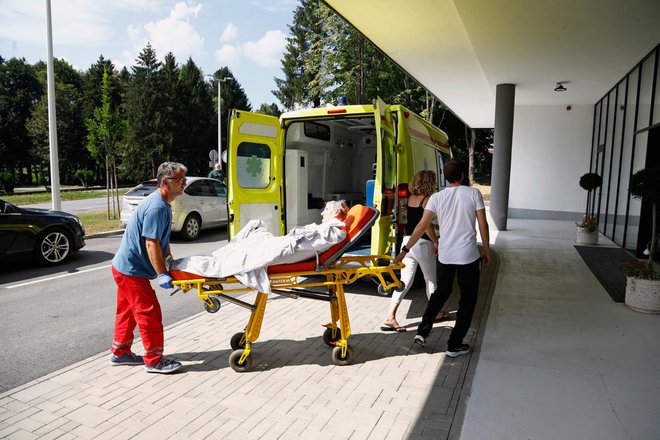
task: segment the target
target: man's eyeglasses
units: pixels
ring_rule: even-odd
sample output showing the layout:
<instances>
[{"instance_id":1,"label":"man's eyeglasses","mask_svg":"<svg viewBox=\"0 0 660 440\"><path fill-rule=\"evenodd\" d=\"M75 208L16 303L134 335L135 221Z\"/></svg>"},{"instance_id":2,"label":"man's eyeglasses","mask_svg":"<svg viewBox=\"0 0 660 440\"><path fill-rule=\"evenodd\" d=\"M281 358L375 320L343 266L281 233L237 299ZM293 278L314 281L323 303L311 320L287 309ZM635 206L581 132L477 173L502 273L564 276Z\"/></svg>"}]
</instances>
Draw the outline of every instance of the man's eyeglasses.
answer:
<instances>
[{"instance_id":1,"label":"man's eyeglasses","mask_svg":"<svg viewBox=\"0 0 660 440\"><path fill-rule=\"evenodd\" d=\"M177 181L177 182L181 184L185 184L187 183L187 179L184 177L166 177L166 179L171 180Z\"/></svg>"}]
</instances>

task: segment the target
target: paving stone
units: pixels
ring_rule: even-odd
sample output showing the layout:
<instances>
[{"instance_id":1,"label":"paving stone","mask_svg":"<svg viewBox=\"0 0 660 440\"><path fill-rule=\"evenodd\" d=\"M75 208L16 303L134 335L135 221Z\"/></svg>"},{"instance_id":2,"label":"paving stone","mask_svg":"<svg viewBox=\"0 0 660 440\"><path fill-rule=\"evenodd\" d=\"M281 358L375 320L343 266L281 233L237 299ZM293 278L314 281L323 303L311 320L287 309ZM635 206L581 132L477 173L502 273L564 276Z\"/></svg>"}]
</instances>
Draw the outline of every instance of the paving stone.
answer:
<instances>
[{"instance_id":1,"label":"paving stone","mask_svg":"<svg viewBox=\"0 0 660 440\"><path fill-rule=\"evenodd\" d=\"M338 367L332 364L330 357L331 348L322 343L323 324L330 321L327 303L302 299L297 301L276 297L269 301L260 337L253 347L255 369L241 375L228 368L229 337L246 326L249 312L231 304L223 304L220 314L201 313L166 329L166 350L185 363L184 373L169 376L147 374L140 368L120 368L107 365L107 356L95 357L42 381L30 384L15 393L0 397L0 434L50 436L109 439L138 438L241 439L403 439L407 436L446 435L453 415L446 412L459 401L455 391L467 366L465 359L447 360L443 352L448 332L446 328L434 328L434 342L421 351L411 345L417 317L399 320L414 327L408 333L388 334L380 331L379 326L389 304L388 298L348 291L347 295L352 333L349 341L356 355L354 365ZM410 301L405 299L400 310L406 316ZM351 286L362 292L373 286ZM8 420L22 426L6 426Z\"/></svg>"}]
</instances>

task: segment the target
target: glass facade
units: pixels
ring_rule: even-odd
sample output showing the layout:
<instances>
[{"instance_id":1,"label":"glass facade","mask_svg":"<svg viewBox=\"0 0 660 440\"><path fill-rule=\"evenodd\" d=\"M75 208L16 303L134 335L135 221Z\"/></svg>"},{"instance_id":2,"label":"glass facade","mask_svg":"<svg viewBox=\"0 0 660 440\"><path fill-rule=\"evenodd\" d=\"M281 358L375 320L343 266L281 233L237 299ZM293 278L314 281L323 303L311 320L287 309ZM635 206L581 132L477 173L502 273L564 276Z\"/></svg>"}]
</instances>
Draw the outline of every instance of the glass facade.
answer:
<instances>
[{"instance_id":1,"label":"glass facade","mask_svg":"<svg viewBox=\"0 0 660 440\"><path fill-rule=\"evenodd\" d=\"M594 105L594 119L592 137L590 171L602 176L603 182L592 202L593 212L598 213L599 231L616 243L640 257L651 238L650 218L652 209L629 195L628 188L630 177L642 168L660 167L660 76L658 72L660 53L659 44L604 96Z\"/></svg>"}]
</instances>

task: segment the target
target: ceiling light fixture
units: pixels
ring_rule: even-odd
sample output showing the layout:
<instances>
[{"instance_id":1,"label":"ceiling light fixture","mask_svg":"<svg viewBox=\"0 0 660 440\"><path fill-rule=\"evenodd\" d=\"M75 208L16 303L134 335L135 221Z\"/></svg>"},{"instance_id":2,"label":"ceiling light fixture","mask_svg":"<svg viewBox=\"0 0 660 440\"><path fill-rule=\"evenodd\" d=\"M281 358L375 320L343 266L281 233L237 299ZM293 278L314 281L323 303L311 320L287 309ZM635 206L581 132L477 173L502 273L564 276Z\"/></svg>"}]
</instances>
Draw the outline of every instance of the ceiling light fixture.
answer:
<instances>
[{"instance_id":1,"label":"ceiling light fixture","mask_svg":"<svg viewBox=\"0 0 660 440\"><path fill-rule=\"evenodd\" d=\"M567 90L563 85L561 82L558 82L555 88L554 87L554 91L559 92L563 92Z\"/></svg>"}]
</instances>

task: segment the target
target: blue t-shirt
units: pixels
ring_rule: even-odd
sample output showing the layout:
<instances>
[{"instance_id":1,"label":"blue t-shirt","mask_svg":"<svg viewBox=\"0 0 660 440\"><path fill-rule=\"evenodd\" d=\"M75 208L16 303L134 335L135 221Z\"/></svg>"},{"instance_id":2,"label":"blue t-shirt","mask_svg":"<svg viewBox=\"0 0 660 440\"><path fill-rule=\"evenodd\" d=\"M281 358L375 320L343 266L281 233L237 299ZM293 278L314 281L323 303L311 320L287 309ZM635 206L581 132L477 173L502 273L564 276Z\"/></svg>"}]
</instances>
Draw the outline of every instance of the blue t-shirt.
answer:
<instances>
[{"instance_id":1,"label":"blue t-shirt","mask_svg":"<svg viewBox=\"0 0 660 440\"><path fill-rule=\"evenodd\" d=\"M157 189L142 201L130 219L125 230L120 247L113 259L112 263L116 270L125 275L154 279L157 275L148 257L145 238L158 239L164 258L169 244L172 218L172 209Z\"/></svg>"}]
</instances>

